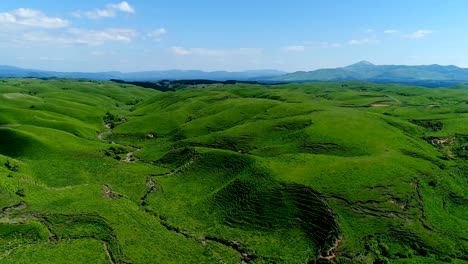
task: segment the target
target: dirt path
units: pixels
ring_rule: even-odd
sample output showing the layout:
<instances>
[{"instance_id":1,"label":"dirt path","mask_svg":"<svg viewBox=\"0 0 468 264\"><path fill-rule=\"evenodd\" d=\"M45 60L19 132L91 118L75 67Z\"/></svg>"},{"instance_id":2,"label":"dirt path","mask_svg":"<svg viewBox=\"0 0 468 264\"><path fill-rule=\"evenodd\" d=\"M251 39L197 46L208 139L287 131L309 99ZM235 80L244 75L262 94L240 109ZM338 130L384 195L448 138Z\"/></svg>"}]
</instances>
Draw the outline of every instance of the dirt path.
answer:
<instances>
[{"instance_id":1,"label":"dirt path","mask_svg":"<svg viewBox=\"0 0 468 264\"><path fill-rule=\"evenodd\" d=\"M140 203L143 207L147 205L147 199L149 195L157 189L157 184L153 181L153 177L160 177L171 176L179 172L194 163L198 156L194 156L193 158L188 161L188 162L173 170L167 173L155 174L148 176L147 181L146 179L146 184L148 188L144 195L140 198Z\"/></svg>"},{"instance_id":2,"label":"dirt path","mask_svg":"<svg viewBox=\"0 0 468 264\"><path fill-rule=\"evenodd\" d=\"M170 176L176 174L181 171L185 169L189 166L195 162L196 158L193 158L186 163L172 171L167 174L166 176Z\"/></svg>"},{"instance_id":3,"label":"dirt path","mask_svg":"<svg viewBox=\"0 0 468 264\"><path fill-rule=\"evenodd\" d=\"M107 242L103 241L103 246L106 254L111 264L115 264L115 263L109 251L108 247L107 243L108 244Z\"/></svg>"},{"instance_id":4,"label":"dirt path","mask_svg":"<svg viewBox=\"0 0 468 264\"><path fill-rule=\"evenodd\" d=\"M388 95L385 95L389 98L390 98L399 104L402 104L402 102L396 98L392 96Z\"/></svg>"},{"instance_id":5,"label":"dirt path","mask_svg":"<svg viewBox=\"0 0 468 264\"><path fill-rule=\"evenodd\" d=\"M24 201L20 201L19 203L8 206L3 208L0 212L0 216L4 216L5 215L10 211L15 210L19 210L23 209L27 207L27 205Z\"/></svg>"},{"instance_id":6,"label":"dirt path","mask_svg":"<svg viewBox=\"0 0 468 264\"><path fill-rule=\"evenodd\" d=\"M142 151L140 150L142 149L138 148L133 151L126 154L126 158L125 158L124 162L130 163L134 163L138 161L138 159L134 157L134 152Z\"/></svg>"},{"instance_id":7,"label":"dirt path","mask_svg":"<svg viewBox=\"0 0 468 264\"><path fill-rule=\"evenodd\" d=\"M171 176L178 173L179 172L185 169L189 166L194 163L197 158L198 157L194 157L191 159L186 163L169 172L160 174L155 174L150 176L157 176L161 177L166 176Z\"/></svg>"},{"instance_id":8,"label":"dirt path","mask_svg":"<svg viewBox=\"0 0 468 264\"><path fill-rule=\"evenodd\" d=\"M40 185L43 187L49 190L59 191L72 189L74 188L86 186L90 185L86 183L86 184L75 185L71 185L60 187L53 187L43 184L45 185Z\"/></svg>"},{"instance_id":9,"label":"dirt path","mask_svg":"<svg viewBox=\"0 0 468 264\"><path fill-rule=\"evenodd\" d=\"M104 137L109 134L112 134L111 124L105 124L104 126L109 130L102 132L98 134L98 139L102 141L105 141Z\"/></svg>"},{"instance_id":10,"label":"dirt path","mask_svg":"<svg viewBox=\"0 0 468 264\"><path fill-rule=\"evenodd\" d=\"M390 105L386 104L375 103L370 105L372 107L387 107Z\"/></svg>"},{"instance_id":11,"label":"dirt path","mask_svg":"<svg viewBox=\"0 0 468 264\"><path fill-rule=\"evenodd\" d=\"M4 125L0 125L0 129L10 129L12 128L21 126L21 124L6 124Z\"/></svg>"},{"instance_id":12,"label":"dirt path","mask_svg":"<svg viewBox=\"0 0 468 264\"><path fill-rule=\"evenodd\" d=\"M128 163L134 162L133 161L133 152L130 152L126 154L126 159L124 161Z\"/></svg>"},{"instance_id":13,"label":"dirt path","mask_svg":"<svg viewBox=\"0 0 468 264\"><path fill-rule=\"evenodd\" d=\"M104 136L108 134L109 134L113 133L110 131L107 131L103 132L98 135L98 139L102 140L100 141L105 141Z\"/></svg>"},{"instance_id":14,"label":"dirt path","mask_svg":"<svg viewBox=\"0 0 468 264\"><path fill-rule=\"evenodd\" d=\"M138 159L134 157L134 153L142 150L139 148L135 148L134 150L127 153L125 158L123 161L123 162L130 163L134 163L138 161ZM103 125L109 130L100 133L97 135L98 139L102 141L106 141L105 137L108 135L112 134L112 131L111 124L108 123L108 124ZM113 144L116 142L112 142ZM130 147L129 145L128 147Z\"/></svg>"},{"instance_id":15,"label":"dirt path","mask_svg":"<svg viewBox=\"0 0 468 264\"><path fill-rule=\"evenodd\" d=\"M336 258L336 251L341 241L340 239L337 239L333 245L333 246L329 247L331 248L327 250L319 256L319 259L324 259L330 261L335 258Z\"/></svg>"}]
</instances>

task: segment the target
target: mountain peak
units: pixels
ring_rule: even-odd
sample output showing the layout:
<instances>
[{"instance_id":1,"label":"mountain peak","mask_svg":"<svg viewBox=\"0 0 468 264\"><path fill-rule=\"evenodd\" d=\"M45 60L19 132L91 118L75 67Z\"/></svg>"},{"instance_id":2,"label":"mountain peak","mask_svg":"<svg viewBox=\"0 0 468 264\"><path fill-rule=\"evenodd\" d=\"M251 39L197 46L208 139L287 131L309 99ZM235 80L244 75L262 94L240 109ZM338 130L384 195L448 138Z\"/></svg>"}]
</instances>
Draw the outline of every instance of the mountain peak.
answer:
<instances>
[{"instance_id":1,"label":"mountain peak","mask_svg":"<svg viewBox=\"0 0 468 264\"><path fill-rule=\"evenodd\" d=\"M363 60L359 62L348 66L349 67L353 67L358 66L362 67L363 66L375 66L374 64L368 61L364 60Z\"/></svg>"}]
</instances>

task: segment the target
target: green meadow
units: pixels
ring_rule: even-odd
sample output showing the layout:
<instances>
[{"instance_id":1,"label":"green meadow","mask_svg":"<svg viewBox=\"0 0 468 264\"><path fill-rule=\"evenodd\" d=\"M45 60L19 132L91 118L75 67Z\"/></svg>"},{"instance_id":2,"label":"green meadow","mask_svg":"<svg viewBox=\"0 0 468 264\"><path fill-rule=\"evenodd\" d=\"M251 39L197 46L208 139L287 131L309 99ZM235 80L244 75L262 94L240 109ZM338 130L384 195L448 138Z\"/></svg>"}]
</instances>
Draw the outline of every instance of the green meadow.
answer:
<instances>
[{"instance_id":1,"label":"green meadow","mask_svg":"<svg viewBox=\"0 0 468 264\"><path fill-rule=\"evenodd\" d=\"M165 92L120 83L79 80L0 79L0 263L424 263L468 263L468 88L461 86L451 89L349 82L271 85L249 84L216 84L178 85L176 90Z\"/></svg>"}]
</instances>

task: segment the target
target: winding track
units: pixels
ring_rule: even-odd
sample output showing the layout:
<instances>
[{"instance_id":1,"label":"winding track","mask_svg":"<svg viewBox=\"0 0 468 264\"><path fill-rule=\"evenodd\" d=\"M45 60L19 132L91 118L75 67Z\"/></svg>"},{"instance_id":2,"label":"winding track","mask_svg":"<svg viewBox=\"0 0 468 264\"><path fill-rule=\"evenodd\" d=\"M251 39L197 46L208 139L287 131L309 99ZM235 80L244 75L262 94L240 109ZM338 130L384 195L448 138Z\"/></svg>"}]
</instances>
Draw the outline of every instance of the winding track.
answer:
<instances>
[{"instance_id":1,"label":"winding track","mask_svg":"<svg viewBox=\"0 0 468 264\"><path fill-rule=\"evenodd\" d=\"M125 160L123 160L123 162L132 163L134 163L138 161L138 159L137 159L133 156L135 152L137 152L141 150L140 148L137 148L130 146L127 145L127 147L131 147L135 149L134 150L127 153L126 156ZM105 136L107 135L111 135L112 133L112 131L111 124L105 124L104 126L109 130L102 132L97 135L98 139L102 141L106 141L107 143L107 140L105 140Z\"/></svg>"}]
</instances>

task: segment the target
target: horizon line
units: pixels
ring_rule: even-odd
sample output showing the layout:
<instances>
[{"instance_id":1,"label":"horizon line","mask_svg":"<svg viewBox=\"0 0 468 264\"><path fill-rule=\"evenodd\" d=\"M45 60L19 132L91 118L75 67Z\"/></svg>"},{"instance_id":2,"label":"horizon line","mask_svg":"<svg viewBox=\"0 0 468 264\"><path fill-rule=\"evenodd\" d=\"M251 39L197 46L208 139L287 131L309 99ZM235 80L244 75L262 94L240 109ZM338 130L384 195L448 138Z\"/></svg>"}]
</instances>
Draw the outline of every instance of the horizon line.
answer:
<instances>
[{"instance_id":1,"label":"horizon line","mask_svg":"<svg viewBox=\"0 0 468 264\"><path fill-rule=\"evenodd\" d=\"M468 67L465 67L453 64L436 64L438 63L430 64L375 64L367 60L360 60L358 62L342 66L332 67L326 67L307 70L297 70L293 71L277 69L273 68L262 68L239 70L229 70L219 69L215 70L195 69L185 69L181 68L163 69L153 69L134 71L111 70L91 71L84 71L78 70L68 71L64 71L52 69L46 69L32 68L14 65L0 64L0 67L5 67L16 68L24 70L31 70L47 72L74 73L110 73L114 72L127 74L147 72L155 72L178 71L198 71L206 73L222 72L233 73L239 73L253 71L276 71L286 73L305 72L309 72L318 70L329 69L338 69L343 68L362 63L366 63L373 66L411 66L415 67L420 66L431 66L456 67L462 69L468 69Z\"/></svg>"}]
</instances>

